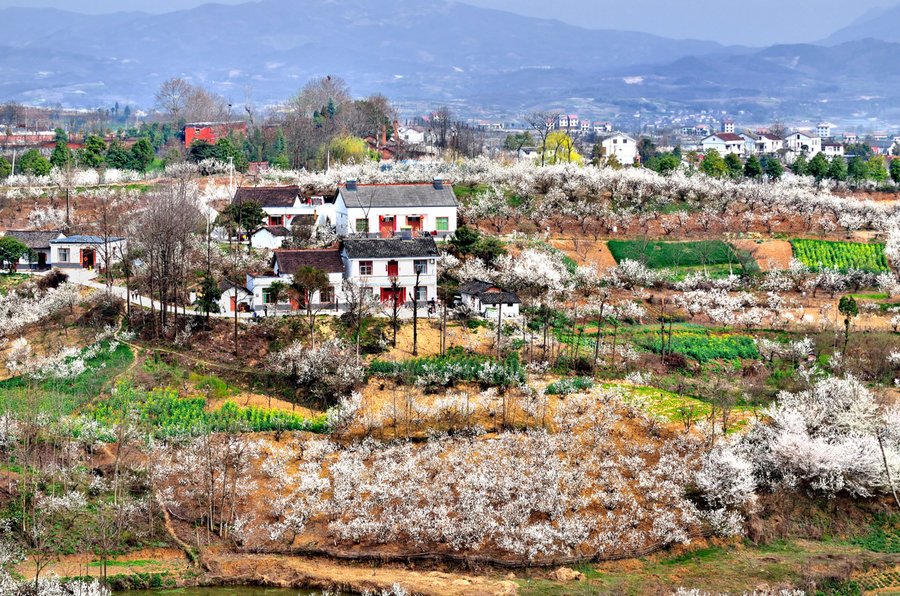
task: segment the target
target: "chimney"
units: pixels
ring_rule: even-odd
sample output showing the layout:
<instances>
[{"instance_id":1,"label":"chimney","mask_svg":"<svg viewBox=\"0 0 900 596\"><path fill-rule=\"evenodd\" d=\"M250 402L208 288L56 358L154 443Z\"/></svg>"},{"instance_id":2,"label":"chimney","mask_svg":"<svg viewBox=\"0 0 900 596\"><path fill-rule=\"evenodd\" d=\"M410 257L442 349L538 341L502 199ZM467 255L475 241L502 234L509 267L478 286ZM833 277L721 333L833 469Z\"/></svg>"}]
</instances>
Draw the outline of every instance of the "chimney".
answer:
<instances>
[{"instance_id":1,"label":"chimney","mask_svg":"<svg viewBox=\"0 0 900 596\"><path fill-rule=\"evenodd\" d=\"M393 124L394 132L394 137L397 142L401 140L400 138L398 121L394 120Z\"/></svg>"},{"instance_id":2,"label":"chimney","mask_svg":"<svg viewBox=\"0 0 900 596\"><path fill-rule=\"evenodd\" d=\"M443 189L443 182L441 178L433 178L433 185L434 189L440 190Z\"/></svg>"},{"instance_id":3,"label":"chimney","mask_svg":"<svg viewBox=\"0 0 900 596\"><path fill-rule=\"evenodd\" d=\"M355 178L351 178L346 181L346 188L347 190L356 191L357 189L357 182Z\"/></svg>"},{"instance_id":4,"label":"chimney","mask_svg":"<svg viewBox=\"0 0 900 596\"><path fill-rule=\"evenodd\" d=\"M381 138L381 145L383 148L386 144L386 125L382 125Z\"/></svg>"}]
</instances>

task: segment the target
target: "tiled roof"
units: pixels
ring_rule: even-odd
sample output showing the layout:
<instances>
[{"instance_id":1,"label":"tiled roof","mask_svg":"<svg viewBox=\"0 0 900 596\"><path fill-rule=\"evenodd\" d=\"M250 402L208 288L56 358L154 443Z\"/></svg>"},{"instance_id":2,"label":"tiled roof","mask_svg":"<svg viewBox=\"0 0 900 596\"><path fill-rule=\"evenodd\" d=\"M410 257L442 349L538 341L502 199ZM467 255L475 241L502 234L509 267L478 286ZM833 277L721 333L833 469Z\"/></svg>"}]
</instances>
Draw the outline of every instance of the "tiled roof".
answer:
<instances>
[{"instance_id":1,"label":"tiled roof","mask_svg":"<svg viewBox=\"0 0 900 596\"><path fill-rule=\"evenodd\" d=\"M218 283L218 289L223 293L235 288L247 294L253 294L247 288L241 285L235 283L228 279L224 279Z\"/></svg>"},{"instance_id":2,"label":"tiled roof","mask_svg":"<svg viewBox=\"0 0 900 596\"><path fill-rule=\"evenodd\" d=\"M503 290L494 284L479 280L473 280L459 287L460 294L466 294L476 296L483 304L514 303L520 303L520 299L515 293ZM491 288L496 288L501 291L486 291Z\"/></svg>"},{"instance_id":3,"label":"tiled roof","mask_svg":"<svg viewBox=\"0 0 900 596\"><path fill-rule=\"evenodd\" d=\"M18 239L29 248L36 249L49 248L51 240L58 238L63 233L59 231L16 230L7 230L5 233L6 236L10 236Z\"/></svg>"},{"instance_id":4,"label":"tiled roof","mask_svg":"<svg viewBox=\"0 0 900 596\"><path fill-rule=\"evenodd\" d=\"M414 207L456 207L458 202L450 184L445 182L440 189L435 188L433 184L396 184L374 185L358 185L356 190L348 190L346 186L341 186L339 190L347 207L352 208Z\"/></svg>"},{"instance_id":5,"label":"tiled roof","mask_svg":"<svg viewBox=\"0 0 900 596\"><path fill-rule=\"evenodd\" d=\"M298 250L274 250L274 261L278 264L279 274L294 274L300 267L310 266L328 273L344 272L343 263L339 249L302 249Z\"/></svg>"},{"instance_id":6,"label":"tiled roof","mask_svg":"<svg viewBox=\"0 0 900 596\"><path fill-rule=\"evenodd\" d=\"M737 141L743 141L744 139L738 135L733 133L720 133L713 135L724 141L732 142Z\"/></svg>"},{"instance_id":7,"label":"tiled roof","mask_svg":"<svg viewBox=\"0 0 900 596\"><path fill-rule=\"evenodd\" d=\"M520 299L515 293L506 291L500 292L485 292L479 295L478 297L483 304L496 304L500 303L511 304L515 304L520 303Z\"/></svg>"},{"instance_id":8,"label":"tiled roof","mask_svg":"<svg viewBox=\"0 0 900 596\"><path fill-rule=\"evenodd\" d=\"M424 257L438 257L438 251L433 238L429 236L406 240L397 238L381 239L361 239L353 238L344 240L344 248L349 258L357 259L364 258L401 258Z\"/></svg>"},{"instance_id":9,"label":"tiled roof","mask_svg":"<svg viewBox=\"0 0 900 596\"><path fill-rule=\"evenodd\" d=\"M235 193L232 203L240 203L246 201L251 201L259 203L263 207L292 207L300 194L299 188L295 187L239 187Z\"/></svg>"},{"instance_id":10,"label":"tiled roof","mask_svg":"<svg viewBox=\"0 0 900 596\"><path fill-rule=\"evenodd\" d=\"M272 235L278 237L286 237L291 235L291 231L287 228L283 226L265 226L256 232L258 233L264 230L268 232Z\"/></svg>"},{"instance_id":11,"label":"tiled roof","mask_svg":"<svg viewBox=\"0 0 900 596\"><path fill-rule=\"evenodd\" d=\"M76 235L63 238L50 240L50 244L102 244L106 241L114 242L124 240L124 237L109 237L105 239L99 236L85 235Z\"/></svg>"},{"instance_id":12,"label":"tiled roof","mask_svg":"<svg viewBox=\"0 0 900 596\"><path fill-rule=\"evenodd\" d=\"M494 286L491 283L479 280L472 280L459 287L459 291L461 294L476 295Z\"/></svg>"}]
</instances>

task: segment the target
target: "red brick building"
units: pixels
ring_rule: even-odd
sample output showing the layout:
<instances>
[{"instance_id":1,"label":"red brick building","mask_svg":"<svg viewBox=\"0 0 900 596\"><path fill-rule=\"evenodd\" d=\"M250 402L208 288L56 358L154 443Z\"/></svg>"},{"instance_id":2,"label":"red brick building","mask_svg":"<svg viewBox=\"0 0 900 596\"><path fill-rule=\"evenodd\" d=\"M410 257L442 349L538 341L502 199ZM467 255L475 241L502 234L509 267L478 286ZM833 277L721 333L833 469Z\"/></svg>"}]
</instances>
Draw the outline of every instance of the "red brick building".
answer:
<instances>
[{"instance_id":1,"label":"red brick building","mask_svg":"<svg viewBox=\"0 0 900 596\"><path fill-rule=\"evenodd\" d=\"M210 122L190 123L186 124L184 129L185 147L190 147L193 141L198 140L202 140L214 145L218 139L226 137L233 131L246 136L247 129L245 122L236 121L234 122Z\"/></svg>"}]
</instances>

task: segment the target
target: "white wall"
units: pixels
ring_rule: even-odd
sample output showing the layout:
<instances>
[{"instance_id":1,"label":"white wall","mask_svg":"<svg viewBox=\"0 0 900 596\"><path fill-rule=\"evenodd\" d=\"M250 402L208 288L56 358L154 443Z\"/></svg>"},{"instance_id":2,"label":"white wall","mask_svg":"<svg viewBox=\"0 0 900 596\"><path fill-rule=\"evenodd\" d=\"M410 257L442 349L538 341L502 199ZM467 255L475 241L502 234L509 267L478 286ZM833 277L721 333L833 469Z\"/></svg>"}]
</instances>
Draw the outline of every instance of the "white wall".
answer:
<instances>
[{"instance_id":1,"label":"white wall","mask_svg":"<svg viewBox=\"0 0 900 596\"><path fill-rule=\"evenodd\" d=\"M261 229L251 236L251 246L255 248L277 249L281 247L287 238L282 236L275 236L265 229Z\"/></svg>"}]
</instances>

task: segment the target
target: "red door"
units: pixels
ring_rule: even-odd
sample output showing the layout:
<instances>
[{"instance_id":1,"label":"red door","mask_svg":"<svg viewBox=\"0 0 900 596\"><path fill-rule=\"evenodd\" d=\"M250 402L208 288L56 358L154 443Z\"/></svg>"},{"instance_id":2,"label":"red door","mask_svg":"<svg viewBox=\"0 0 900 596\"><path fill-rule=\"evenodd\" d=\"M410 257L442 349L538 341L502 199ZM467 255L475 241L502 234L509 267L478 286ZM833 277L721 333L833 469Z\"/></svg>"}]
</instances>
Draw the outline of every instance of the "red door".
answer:
<instances>
[{"instance_id":1,"label":"red door","mask_svg":"<svg viewBox=\"0 0 900 596\"><path fill-rule=\"evenodd\" d=\"M379 216L379 228L380 234L382 238L388 238L394 236L395 226L395 218L392 216Z\"/></svg>"},{"instance_id":2,"label":"red door","mask_svg":"<svg viewBox=\"0 0 900 596\"><path fill-rule=\"evenodd\" d=\"M422 216L407 216L407 226L410 227L414 236L418 236L422 229Z\"/></svg>"},{"instance_id":3,"label":"red door","mask_svg":"<svg viewBox=\"0 0 900 596\"><path fill-rule=\"evenodd\" d=\"M387 273L388 277L398 277L398 261L389 261L387 265Z\"/></svg>"},{"instance_id":4,"label":"red door","mask_svg":"<svg viewBox=\"0 0 900 596\"><path fill-rule=\"evenodd\" d=\"M394 300L394 292L389 288L381 288L381 302L391 304ZM405 303L405 288L399 288L396 293L397 295L397 300L399 304Z\"/></svg>"},{"instance_id":5,"label":"red door","mask_svg":"<svg viewBox=\"0 0 900 596\"><path fill-rule=\"evenodd\" d=\"M230 311L228 312L235 312L236 308L236 298L237 297L233 296L230 299Z\"/></svg>"}]
</instances>

